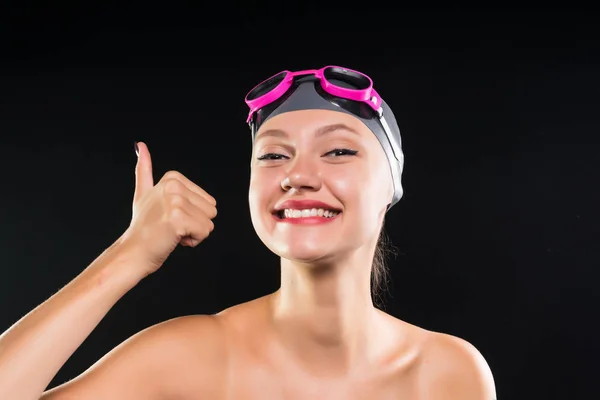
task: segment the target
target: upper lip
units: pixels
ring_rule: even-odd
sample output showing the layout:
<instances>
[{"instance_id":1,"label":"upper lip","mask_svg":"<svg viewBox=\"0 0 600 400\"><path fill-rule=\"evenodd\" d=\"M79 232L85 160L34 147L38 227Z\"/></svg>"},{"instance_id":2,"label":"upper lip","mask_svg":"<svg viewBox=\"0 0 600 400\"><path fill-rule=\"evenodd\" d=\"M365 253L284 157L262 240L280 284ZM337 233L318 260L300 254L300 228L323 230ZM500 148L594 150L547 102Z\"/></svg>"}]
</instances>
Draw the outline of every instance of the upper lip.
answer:
<instances>
[{"instance_id":1,"label":"upper lip","mask_svg":"<svg viewBox=\"0 0 600 400\"><path fill-rule=\"evenodd\" d=\"M274 211L277 212L286 209L296 209L300 210L307 209L317 209L321 208L327 210L340 211L340 209L323 202L315 200L306 199L304 200L287 200L281 203L275 207Z\"/></svg>"}]
</instances>

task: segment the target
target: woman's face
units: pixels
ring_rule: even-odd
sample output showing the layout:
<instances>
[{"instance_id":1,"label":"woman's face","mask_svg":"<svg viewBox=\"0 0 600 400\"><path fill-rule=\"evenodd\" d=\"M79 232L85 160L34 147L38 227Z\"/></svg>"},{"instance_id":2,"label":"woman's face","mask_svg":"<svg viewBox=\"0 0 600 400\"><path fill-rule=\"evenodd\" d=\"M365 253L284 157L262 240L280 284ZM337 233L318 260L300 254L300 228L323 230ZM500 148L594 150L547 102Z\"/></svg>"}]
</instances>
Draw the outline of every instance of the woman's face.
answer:
<instances>
[{"instance_id":1,"label":"woman's face","mask_svg":"<svg viewBox=\"0 0 600 400\"><path fill-rule=\"evenodd\" d=\"M257 135L252 154L249 202L252 221L257 234L269 249L281 257L295 261L308 262L327 260L339 256L347 256L358 249L375 243L387 205L391 202L393 191L390 169L384 152L375 135L358 119L344 113L326 110L303 110L280 114L262 125ZM299 201L285 205L285 201Z\"/></svg>"}]
</instances>

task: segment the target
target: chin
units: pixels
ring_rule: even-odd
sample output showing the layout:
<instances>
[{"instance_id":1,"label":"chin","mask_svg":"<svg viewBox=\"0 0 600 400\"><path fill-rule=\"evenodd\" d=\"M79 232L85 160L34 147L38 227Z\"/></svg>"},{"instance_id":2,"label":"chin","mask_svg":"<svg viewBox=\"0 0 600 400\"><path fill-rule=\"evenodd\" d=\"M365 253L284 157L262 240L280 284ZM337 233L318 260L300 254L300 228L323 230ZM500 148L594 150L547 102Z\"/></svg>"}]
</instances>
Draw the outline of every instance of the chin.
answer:
<instances>
[{"instance_id":1,"label":"chin","mask_svg":"<svg viewBox=\"0 0 600 400\"><path fill-rule=\"evenodd\" d=\"M261 240L271 252L284 259L304 263L312 263L331 259L350 250L356 239L355 234L348 238L344 233L344 225L340 220L325 224L318 223L297 225L277 223L270 214L266 218L263 214L258 218L252 218L255 230ZM259 216L255 213L254 217Z\"/></svg>"},{"instance_id":2,"label":"chin","mask_svg":"<svg viewBox=\"0 0 600 400\"><path fill-rule=\"evenodd\" d=\"M338 241L332 241L332 235L323 235L318 232L278 231L266 231L261 229L257 229L258 236L268 249L276 255L282 258L297 262L308 263L319 261L330 257L338 252Z\"/></svg>"},{"instance_id":3,"label":"chin","mask_svg":"<svg viewBox=\"0 0 600 400\"><path fill-rule=\"evenodd\" d=\"M291 237L286 235L277 236L279 235L271 236L268 241L263 241L271 251L280 257L291 261L308 264L315 263L331 263L338 259L345 258L360 246L351 238L343 237L345 235L341 234L324 236L318 235L295 235Z\"/></svg>"},{"instance_id":4,"label":"chin","mask_svg":"<svg viewBox=\"0 0 600 400\"><path fill-rule=\"evenodd\" d=\"M335 251L322 243L312 243L309 241L299 242L275 241L271 247L272 251L280 257L289 260L304 263L310 263L320 261L329 257L336 252Z\"/></svg>"}]
</instances>

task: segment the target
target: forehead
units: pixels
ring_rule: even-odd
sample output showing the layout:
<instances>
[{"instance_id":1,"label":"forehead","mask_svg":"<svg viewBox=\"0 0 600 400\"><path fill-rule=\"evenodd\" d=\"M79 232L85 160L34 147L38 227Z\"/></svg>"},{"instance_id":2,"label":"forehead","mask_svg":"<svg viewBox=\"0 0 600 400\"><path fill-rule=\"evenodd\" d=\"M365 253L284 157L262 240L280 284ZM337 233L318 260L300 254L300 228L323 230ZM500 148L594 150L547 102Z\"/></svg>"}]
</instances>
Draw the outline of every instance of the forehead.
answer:
<instances>
[{"instance_id":1,"label":"forehead","mask_svg":"<svg viewBox=\"0 0 600 400\"><path fill-rule=\"evenodd\" d=\"M336 131L345 131L363 137L374 136L361 120L345 113L328 110L298 110L277 115L267 121L262 125L257 133L256 140L267 137L287 137L301 135L313 134L318 137Z\"/></svg>"}]
</instances>

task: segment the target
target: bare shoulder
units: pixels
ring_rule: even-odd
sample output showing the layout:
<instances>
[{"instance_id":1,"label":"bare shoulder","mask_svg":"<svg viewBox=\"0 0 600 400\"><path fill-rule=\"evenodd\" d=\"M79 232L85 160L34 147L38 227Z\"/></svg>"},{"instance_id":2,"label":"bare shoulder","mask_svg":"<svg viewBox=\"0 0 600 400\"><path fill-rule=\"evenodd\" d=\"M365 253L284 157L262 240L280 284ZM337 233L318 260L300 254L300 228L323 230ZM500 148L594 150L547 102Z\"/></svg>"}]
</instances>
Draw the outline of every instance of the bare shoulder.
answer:
<instances>
[{"instance_id":1,"label":"bare shoulder","mask_svg":"<svg viewBox=\"0 0 600 400\"><path fill-rule=\"evenodd\" d=\"M492 373L486 361L480 352L471 344L465 340L451 335L427 331L425 331L420 363L419 384L425 399L437 400L454 399L459 398L465 400L496 400L495 386Z\"/></svg>"},{"instance_id":2,"label":"bare shoulder","mask_svg":"<svg viewBox=\"0 0 600 400\"><path fill-rule=\"evenodd\" d=\"M203 361L213 362L225 359L227 347L223 332L223 325L221 319L215 315L190 315L171 319L153 326L131 338L130 340L136 340L139 335L140 345L144 345L154 348L163 357L167 357L174 360Z\"/></svg>"},{"instance_id":3,"label":"bare shoulder","mask_svg":"<svg viewBox=\"0 0 600 400\"><path fill-rule=\"evenodd\" d=\"M269 308L269 303L274 295L270 294L234 305L215 315L220 318L220 322L225 325L233 323L236 321L256 320L261 318L268 317L267 313Z\"/></svg>"},{"instance_id":4,"label":"bare shoulder","mask_svg":"<svg viewBox=\"0 0 600 400\"><path fill-rule=\"evenodd\" d=\"M219 318L215 316L198 315L175 318L152 326L132 336L108 353L81 375L74 379L45 393L42 399L46 400L79 398L94 399L99 398L123 399L144 398L149 399L167 397L189 398L196 397L200 394L216 397L218 391L225 390L227 350Z\"/></svg>"},{"instance_id":5,"label":"bare shoulder","mask_svg":"<svg viewBox=\"0 0 600 400\"><path fill-rule=\"evenodd\" d=\"M226 389L227 377L228 348L221 318L216 315L191 315L172 319L156 325L140 333L140 346L146 346L153 349L155 353L153 358L159 361L162 370L160 376L165 377L164 382L168 393L183 398L194 398L207 396L211 398L220 398Z\"/></svg>"}]
</instances>

